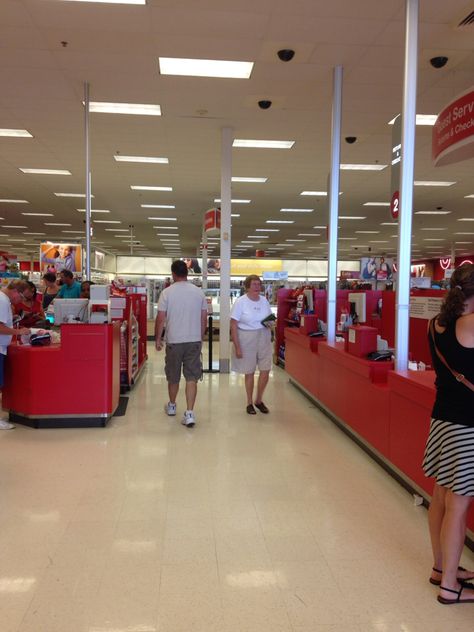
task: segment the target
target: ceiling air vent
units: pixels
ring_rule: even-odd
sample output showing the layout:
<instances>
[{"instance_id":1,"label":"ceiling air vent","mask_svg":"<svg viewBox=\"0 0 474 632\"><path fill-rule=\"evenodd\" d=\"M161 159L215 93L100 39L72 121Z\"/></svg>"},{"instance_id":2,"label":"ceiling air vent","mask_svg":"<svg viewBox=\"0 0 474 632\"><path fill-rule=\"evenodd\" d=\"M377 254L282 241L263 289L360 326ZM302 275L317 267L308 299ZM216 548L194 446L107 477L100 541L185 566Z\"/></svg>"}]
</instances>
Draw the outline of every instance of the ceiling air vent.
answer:
<instances>
[{"instance_id":1,"label":"ceiling air vent","mask_svg":"<svg viewBox=\"0 0 474 632\"><path fill-rule=\"evenodd\" d=\"M462 19L460 21L457 26L457 28L463 29L468 28L472 28L474 25L474 10L473 10Z\"/></svg>"}]
</instances>

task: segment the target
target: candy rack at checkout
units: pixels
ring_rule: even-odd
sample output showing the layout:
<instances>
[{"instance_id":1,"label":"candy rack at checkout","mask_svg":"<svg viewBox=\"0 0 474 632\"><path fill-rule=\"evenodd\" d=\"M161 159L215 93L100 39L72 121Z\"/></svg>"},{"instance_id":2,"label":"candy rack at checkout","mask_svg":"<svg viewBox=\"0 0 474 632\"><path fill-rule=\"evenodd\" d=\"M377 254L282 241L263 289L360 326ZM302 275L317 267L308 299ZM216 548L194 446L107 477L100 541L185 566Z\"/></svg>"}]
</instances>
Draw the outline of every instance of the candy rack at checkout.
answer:
<instances>
[{"instance_id":1,"label":"candy rack at checkout","mask_svg":"<svg viewBox=\"0 0 474 632\"><path fill-rule=\"evenodd\" d=\"M2 405L8 412L11 421L37 428L80 427L105 426L117 409L121 392L132 389L145 365L147 357L146 347L147 299L145 288L111 286L92 285L90 299L55 299L46 315L48 320L53 322L52 332L37 330L32 336L10 343L5 366L5 382L2 395ZM59 376L60 381L52 396L47 395L51 390L51 384L57 382Z\"/></svg>"}]
</instances>

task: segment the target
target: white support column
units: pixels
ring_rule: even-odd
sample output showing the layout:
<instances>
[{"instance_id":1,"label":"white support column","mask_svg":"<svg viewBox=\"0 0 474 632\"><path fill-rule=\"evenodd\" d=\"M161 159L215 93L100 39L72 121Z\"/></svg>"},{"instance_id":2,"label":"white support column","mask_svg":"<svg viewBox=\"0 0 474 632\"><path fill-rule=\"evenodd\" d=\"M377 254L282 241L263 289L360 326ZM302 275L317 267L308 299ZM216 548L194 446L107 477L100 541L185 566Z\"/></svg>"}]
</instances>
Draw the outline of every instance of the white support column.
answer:
<instances>
[{"instance_id":1,"label":"white support column","mask_svg":"<svg viewBox=\"0 0 474 632\"><path fill-rule=\"evenodd\" d=\"M405 55L404 74L404 86L402 118L401 164L399 230L398 255L397 260L398 269L396 303L396 371L405 371L408 367L409 339L410 277L411 265L411 245L413 202L414 163L415 145L416 113L417 70L418 58L418 21L419 5L418 0L406 0L406 9Z\"/></svg>"},{"instance_id":2,"label":"white support column","mask_svg":"<svg viewBox=\"0 0 474 632\"><path fill-rule=\"evenodd\" d=\"M86 235L85 244L86 248L85 259L85 275L86 279L90 280L91 272L91 185L90 162L89 122L89 83L85 81L84 86L85 139L85 166L86 178L85 217L85 229Z\"/></svg>"},{"instance_id":3,"label":"white support column","mask_svg":"<svg viewBox=\"0 0 474 632\"><path fill-rule=\"evenodd\" d=\"M231 185L233 129L225 126L222 130L221 143L221 229L220 252L221 263L220 276L220 315L219 354L219 367L221 373L230 373L230 269L231 247Z\"/></svg>"},{"instance_id":4,"label":"white support column","mask_svg":"<svg viewBox=\"0 0 474 632\"><path fill-rule=\"evenodd\" d=\"M331 343L335 342L336 332L336 302L337 268L338 226L339 191L340 146L342 108L342 91L343 67L339 65L334 68L333 83L333 93L331 153L331 168L329 180L329 192L328 255L327 314L327 340Z\"/></svg>"}]
</instances>

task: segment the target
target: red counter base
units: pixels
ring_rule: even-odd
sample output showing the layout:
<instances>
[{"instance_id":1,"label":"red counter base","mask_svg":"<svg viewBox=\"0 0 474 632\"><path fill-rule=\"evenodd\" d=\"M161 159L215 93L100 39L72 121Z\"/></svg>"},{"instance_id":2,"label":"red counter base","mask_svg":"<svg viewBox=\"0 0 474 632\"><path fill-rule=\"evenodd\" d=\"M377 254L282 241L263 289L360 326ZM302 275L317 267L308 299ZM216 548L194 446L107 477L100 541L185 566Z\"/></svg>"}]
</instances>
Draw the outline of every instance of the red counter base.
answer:
<instances>
[{"instance_id":1,"label":"red counter base","mask_svg":"<svg viewBox=\"0 0 474 632\"><path fill-rule=\"evenodd\" d=\"M120 392L120 324L108 325L61 325L61 344L42 347L11 345L8 350L5 371L5 383L2 395L2 407L8 410L11 421L37 428L72 428L105 426L118 407Z\"/></svg>"},{"instance_id":2,"label":"red counter base","mask_svg":"<svg viewBox=\"0 0 474 632\"><path fill-rule=\"evenodd\" d=\"M343 344L329 344L323 341L316 342L292 329L285 329L286 350L285 365L291 381L407 489L422 496L428 501L433 489L434 480L425 477L421 467L430 421L430 415L435 396L434 371L416 372L394 372L392 362L373 362L345 353ZM474 506L468 514L469 546L474 549Z\"/></svg>"}]
</instances>

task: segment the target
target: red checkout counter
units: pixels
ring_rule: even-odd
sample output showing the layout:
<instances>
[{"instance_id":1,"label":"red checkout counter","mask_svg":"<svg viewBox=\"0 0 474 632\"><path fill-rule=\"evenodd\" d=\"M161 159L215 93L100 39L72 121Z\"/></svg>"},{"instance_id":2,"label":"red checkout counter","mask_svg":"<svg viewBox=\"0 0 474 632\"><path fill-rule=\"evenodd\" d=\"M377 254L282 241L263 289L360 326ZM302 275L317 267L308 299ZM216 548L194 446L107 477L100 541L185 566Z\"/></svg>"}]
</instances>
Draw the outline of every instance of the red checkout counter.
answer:
<instances>
[{"instance_id":1,"label":"red checkout counter","mask_svg":"<svg viewBox=\"0 0 474 632\"><path fill-rule=\"evenodd\" d=\"M290 381L301 390L329 415L331 419L409 490L428 498L432 495L433 480L425 477L421 467L435 394L434 371L417 371L395 372L393 362L375 362L347 353L344 343L329 344L325 339L307 337L299 328L286 327L284 331L285 343L285 368L290 377ZM474 538L474 506L468 516L471 542Z\"/></svg>"},{"instance_id":2,"label":"red checkout counter","mask_svg":"<svg viewBox=\"0 0 474 632\"><path fill-rule=\"evenodd\" d=\"M120 388L120 322L109 324L61 324L61 343L43 347L15 344L9 345L5 369L5 382L2 392L2 408L9 410L10 421L38 428L72 428L105 426L119 404Z\"/></svg>"}]
</instances>

